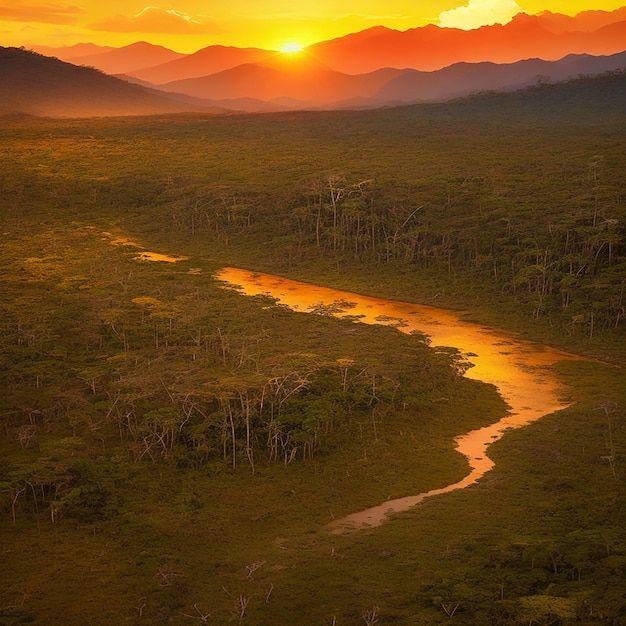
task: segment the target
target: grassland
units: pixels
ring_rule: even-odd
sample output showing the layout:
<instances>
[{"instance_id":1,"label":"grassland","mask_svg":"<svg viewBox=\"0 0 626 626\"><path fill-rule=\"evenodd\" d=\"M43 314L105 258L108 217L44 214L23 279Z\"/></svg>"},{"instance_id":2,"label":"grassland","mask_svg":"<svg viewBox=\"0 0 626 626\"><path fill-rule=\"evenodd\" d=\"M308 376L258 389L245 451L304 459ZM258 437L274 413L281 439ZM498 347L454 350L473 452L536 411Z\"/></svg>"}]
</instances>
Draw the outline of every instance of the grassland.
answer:
<instances>
[{"instance_id":1,"label":"grassland","mask_svg":"<svg viewBox=\"0 0 626 626\"><path fill-rule=\"evenodd\" d=\"M614 76L509 96L486 96L453 104L377 111L217 117L188 116L78 120L12 119L2 125L2 427L2 624L444 624L620 624L626 620L622 575L626 564L624 482L624 267L624 188L626 125L623 108L611 106L624 78ZM222 265L239 265L361 292L464 309L474 317L598 359L559 366L574 405L494 444L495 469L474 487L431 500L381 528L341 537L323 529L329 520L388 498L427 490L459 479L467 464L453 449L453 436L497 419L506 410L493 388L456 376L453 358L399 332L287 311L219 289L210 274ZM128 237L157 252L190 257L176 264L138 263L132 248L110 245L114 236ZM381 384L375 402L370 391L372 378ZM349 385L340 364L350 358Z\"/></svg>"}]
</instances>

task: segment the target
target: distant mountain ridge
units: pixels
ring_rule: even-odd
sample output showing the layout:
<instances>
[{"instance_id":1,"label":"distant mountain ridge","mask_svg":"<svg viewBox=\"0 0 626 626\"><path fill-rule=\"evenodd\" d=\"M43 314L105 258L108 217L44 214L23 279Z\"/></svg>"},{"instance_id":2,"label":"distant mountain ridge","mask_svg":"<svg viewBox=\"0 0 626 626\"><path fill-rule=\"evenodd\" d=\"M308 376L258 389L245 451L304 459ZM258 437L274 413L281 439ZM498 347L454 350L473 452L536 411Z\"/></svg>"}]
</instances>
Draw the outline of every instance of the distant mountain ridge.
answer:
<instances>
[{"instance_id":1,"label":"distant mountain ridge","mask_svg":"<svg viewBox=\"0 0 626 626\"><path fill-rule=\"evenodd\" d=\"M65 47L35 46L31 48L42 55L55 57L66 62L80 57L84 57L90 55L101 54L119 49L111 46L101 46L91 43L80 43Z\"/></svg>"},{"instance_id":2,"label":"distant mountain ridge","mask_svg":"<svg viewBox=\"0 0 626 626\"><path fill-rule=\"evenodd\" d=\"M141 41L124 47L111 50L103 53L99 52L72 58L71 62L76 65L92 66L109 74L115 74L130 73L155 64L167 63L185 56L181 53L175 52L165 47Z\"/></svg>"},{"instance_id":3,"label":"distant mountain ridge","mask_svg":"<svg viewBox=\"0 0 626 626\"><path fill-rule=\"evenodd\" d=\"M309 46L307 50L319 60L335 70L350 74L365 73L383 67L407 68L428 71L437 70L457 62L476 63L486 61L498 63L509 63L530 58L541 58L545 60L556 60L570 54L608 55L626 50L626 15L620 20L614 21L590 31L550 30L555 16L533 16L520 13L512 21L505 25L484 26L473 30L442 28L432 25L405 31L397 31L379 26L338 39ZM626 11L619 10L614 16L621 18Z\"/></svg>"},{"instance_id":4,"label":"distant mountain ridge","mask_svg":"<svg viewBox=\"0 0 626 626\"><path fill-rule=\"evenodd\" d=\"M128 73L134 77L157 85L166 83L183 78L194 78L204 76L233 68L246 63L256 63L275 55L277 53L257 48L243 48L229 47L216 45L204 48L196 52L160 65L152 66Z\"/></svg>"},{"instance_id":5,"label":"distant mountain ridge","mask_svg":"<svg viewBox=\"0 0 626 626\"><path fill-rule=\"evenodd\" d=\"M388 68L357 76L334 72L313 59L290 66L291 59L279 56L257 64L247 64L203 78L178 81L168 86L170 91L151 89L109 76L91 68L80 67L35 53L13 48L0 48L0 115L19 113L57 117L140 115L202 111L220 112L235 111L261 112L306 109L324 109L373 108L423 102L448 100L485 91L510 91L535 84L545 84L584 75L599 74L626 67L626 52L606 57L571 55L557 62L534 59L506 65L490 63L473 64L459 63L435 72L426 72Z\"/></svg>"},{"instance_id":6,"label":"distant mountain ridge","mask_svg":"<svg viewBox=\"0 0 626 626\"><path fill-rule=\"evenodd\" d=\"M387 68L360 75L345 74L332 70L311 56L303 55L296 58L289 58L279 55L256 64L244 64L235 68L204 77L175 81L159 87L164 89L218 102L249 97L266 102L289 103L290 108L333 108L376 107L415 102L446 100L482 91L511 90L542 82L558 82L584 74L595 75L610 71L626 68L626 51L611 56L570 55L558 61L531 59L509 64L483 63L457 63L437 71L427 72L411 69L401 70Z\"/></svg>"},{"instance_id":7,"label":"distant mountain ridge","mask_svg":"<svg viewBox=\"0 0 626 626\"><path fill-rule=\"evenodd\" d=\"M511 91L542 83L558 83L584 75L594 76L626 68L626 51L614 55L597 57L589 55L569 55L562 59L553 62L540 59L530 59L509 64L498 64L490 62L474 63L457 63L432 73L408 70L385 84L375 95L373 99L382 103L406 103L433 100L447 100L486 91Z\"/></svg>"},{"instance_id":8,"label":"distant mountain ridge","mask_svg":"<svg viewBox=\"0 0 626 626\"><path fill-rule=\"evenodd\" d=\"M509 63L530 58L557 60L569 54L609 55L626 50L626 6L612 11L592 10L580 12L574 17L547 11L532 15L521 12L505 25L496 24L471 30L439 27L433 24L401 31L379 26L309 46L306 51L332 70L349 74L362 74L386 67L432 71L460 62L476 63L481 62ZM92 44L79 44L65 48L33 47L38 52L80 65L89 65L111 74L126 74L158 85L174 81L205 76L232 68L245 63L255 63L276 53L269 50L210 45L192 54L183 54L144 42L138 42L122 48L97 47Z\"/></svg>"},{"instance_id":9,"label":"distant mountain ridge","mask_svg":"<svg viewBox=\"0 0 626 626\"><path fill-rule=\"evenodd\" d=\"M308 53L295 56L275 55L258 63L244 64L228 70L199 78L176 81L159 86L163 89L186 93L195 97L217 100L250 97L265 101L289 100L298 108L309 105L318 106L328 104L361 95L367 97L374 95L386 82L400 74L401 70L387 68L363 75L353 76L334 71L318 61Z\"/></svg>"}]
</instances>

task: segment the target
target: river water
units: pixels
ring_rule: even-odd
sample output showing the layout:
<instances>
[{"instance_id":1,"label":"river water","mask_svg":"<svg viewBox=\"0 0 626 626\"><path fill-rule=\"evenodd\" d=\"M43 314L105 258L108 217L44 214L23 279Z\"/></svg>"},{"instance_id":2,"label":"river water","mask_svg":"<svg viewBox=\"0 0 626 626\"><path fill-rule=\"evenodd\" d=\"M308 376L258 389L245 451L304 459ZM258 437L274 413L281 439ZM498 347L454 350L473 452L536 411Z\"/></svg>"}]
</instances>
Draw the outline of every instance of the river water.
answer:
<instances>
[{"instance_id":1,"label":"river water","mask_svg":"<svg viewBox=\"0 0 626 626\"><path fill-rule=\"evenodd\" d=\"M510 429L523 426L567 406L561 398L563 390L549 366L561 360L579 360L583 358L542 345L522 340L507 332L464 320L459 313L434 307L365 296L286 279L281 277L233 268L225 268L216 273L217 278L246 295L267 295L296 311L311 312L332 310L337 317L356 317L361 323L394 325L404 332L418 331L428 336L433 347L456 347L472 365L465 376L495 385L510 408L508 414L495 424L460 435L455 440L459 451L468 458L470 472L460 481L428 492L384 502L377 506L334 521L330 525L330 531L341 533L360 528L377 526L386 521L391 514L407 510L426 498L466 487L474 483L494 466L493 462L486 454L487 447Z\"/></svg>"}]
</instances>

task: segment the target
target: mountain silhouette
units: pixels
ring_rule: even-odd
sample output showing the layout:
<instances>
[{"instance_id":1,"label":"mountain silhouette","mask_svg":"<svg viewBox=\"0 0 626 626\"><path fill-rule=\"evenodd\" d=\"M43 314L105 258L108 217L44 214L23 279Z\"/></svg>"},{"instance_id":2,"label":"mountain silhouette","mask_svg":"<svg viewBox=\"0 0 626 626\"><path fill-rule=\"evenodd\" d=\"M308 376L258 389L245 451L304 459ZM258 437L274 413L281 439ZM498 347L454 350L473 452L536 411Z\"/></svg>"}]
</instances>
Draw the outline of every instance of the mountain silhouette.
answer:
<instances>
[{"instance_id":1,"label":"mountain silhouette","mask_svg":"<svg viewBox=\"0 0 626 626\"><path fill-rule=\"evenodd\" d=\"M192 54L158 65L124 73L156 85L167 83L176 80L199 77L220 72L247 63L256 63L273 55L276 53L257 48L242 48L214 45L202 49Z\"/></svg>"},{"instance_id":2,"label":"mountain silhouette","mask_svg":"<svg viewBox=\"0 0 626 626\"><path fill-rule=\"evenodd\" d=\"M482 91L516 89L540 82L557 82L585 74L594 75L626 67L626 52L610 56L570 55L558 61L531 59L508 64L497 64L492 62L470 63L457 63L437 71L427 72L418 70L385 68L364 74L354 75L333 71L310 54L294 55L277 55L256 64L246 64L208 76L171 82L161 88L215 101L252 98L256 101L275 102L291 108L332 108L385 106L407 102L450 99Z\"/></svg>"},{"instance_id":3,"label":"mountain silhouette","mask_svg":"<svg viewBox=\"0 0 626 626\"><path fill-rule=\"evenodd\" d=\"M14 113L56 117L76 117L140 115L209 110L205 103L195 102L187 96L177 96L131 84L88 67L79 67L63 61L21 49L0 47L0 116Z\"/></svg>"},{"instance_id":4,"label":"mountain silhouette","mask_svg":"<svg viewBox=\"0 0 626 626\"><path fill-rule=\"evenodd\" d=\"M127 46L103 52L72 57L71 62L76 65L83 65L93 67L109 74L125 74L148 67L165 63L186 56L162 46L158 46L145 42L137 42Z\"/></svg>"},{"instance_id":5,"label":"mountain silhouette","mask_svg":"<svg viewBox=\"0 0 626 626\"><path fill-rule=\"evenodd\" d=\"M460 62L481 62L510 63L530 58L557 60L569 54L609 55L626 50L626 6L614 11L589 10L570 16L545 11L532 15L520 12L506 25L496 24L469 30L440 27L432 24L403 31L378 26L331 40L318 43L307 48L307 52L330 69L347 74L365 74L382 68L413 69L432 71ZM126 74L157 85L214 74L248 63L256 63L276 53L258 48L241 48L213 45L191 54L183 54L144 42L114 49L85 44L54 49L36 46L36 51L80 65L91 66L110 74Z\"/></svg>"},{"instance_id":6,"label":"mountain silhouette","mask_svg":"<svg viewBox=\"0 0 626 626\"><path fill-rule=\"evenodd\" d=\"M74 45L61 47L39 46L38 45L32 46L32 50L46 56L51 56L64 61L70 61L77 58L102 54L119 49L111 46L101 46L91 43L79 43Z\"/></svg>"},{"instance_id":7,"label":"mountain silhouette","mask_svg":"<svg viewBox=\"0 0 626 626\"><path fill-rule=\"evenodd\" d=\"M334 70L350 74L366 73L382 67L409 68L430 71L440 69L457 62L484 62L509 63L530 58L555 60L572 53L600 55L612 54L626 49L626 24L623 9L612 13L600 12L604 14L603 21L595 16L601 27L594 30L583 30L594 26L592 16L579 20L558 22L554 14L527 15L521 12L505 25L496 24L471 30L444 28L432 25L401 31L378 26L350 35L310 46L307 50L321 62ZM554 23L562 24L556 29ZM570 30L575 27L582 30Z\"/></svg>"},{"instance_id":8,"label":"mountain silhouette","mask_svg":"<svg viewBox=\"0 0 626 626\"><path fill-rule=\"evenodd\" d=\"M480 63L476 64L458 63L435 72L387 69L356 76L332 71L312 57L295 59L277 55L258 64L247 64L207 77L178 82L194 85L197 95L210 97L199 99L186 94L167 92L132 84L90 68L77 66L22 49L0 47L0 115L19 114L59 117L117 116L209 111L216 113L231 110L255 112L310 108L370 108L428 101L441 101L486 91L508 91L535 84L546 86L550 81L559 81L584 74L602 73L626 66L626 52L611 56L571 55L557 62L533 59L511 64ZM247 81L238 86L237 78ZM617 75L626 77L622 68Z\"/></svg>"},{"instance_id":9,"label":"mountain silhouette","mask_svg":"<svg viewBox=\"0 0 626 626\"><path fill-rule=\"evenodd\" d=\"M432 24L402 31L379 26L310 46L306 51L330 69L347 74L363 74L387 67L432 71L460 62L484 62L509 63L530 58L557 60L569 54L609 55L626 50L626 6L613 11L589 10L571 16L545 11L532 15L520 12L506 25L497 24L470 30L440 27ZM272 56L275 52L254 48L241 48L213 45L191 54L184 54L143 42L115 49L86 44L57 48L34 47L38 52L77 64L92 66L111 74L126 74L157 85L214 74L247 63L255 63Z\"/></svg>"},{"instance_id":10,"label":"mountain silhouette","mask_svg":"<svg viewBox=\"0 0 626 626\"><path fill-rule=\"evenodd\" d=\"M386 68L364 75L352 76L332 70L307 53L301 53L296 55L278 54L255 64L244 64L228 70L204 77L170 82L160 87L164 89L188 94L198 98L209 98L215 100L243 98L249 97L265 101L291 101L292 106L319 106L359 96L366 97L372 96L388 81L401 73L401 70Z\"/></svg>"},{"instance_id":11,"label":"mountain silhouette","mask_svg":"<svg viewBox=\"0 0 626 626\"><path fill-rule=\"evenodd\" d=\"M562 82L583 75L597 75L626 68L626 51L615 55L596 57L589 55L570 55L558 61L547 61L540 59L531 59L508 64L497 64L490 62L474 63L457 63L435 72L422 72L415 70L407 70L384 85L372 100L381 104L419 102L417 101L447 100L485 91L511 91L538 84Z\"/></svg>"}]
</instances>

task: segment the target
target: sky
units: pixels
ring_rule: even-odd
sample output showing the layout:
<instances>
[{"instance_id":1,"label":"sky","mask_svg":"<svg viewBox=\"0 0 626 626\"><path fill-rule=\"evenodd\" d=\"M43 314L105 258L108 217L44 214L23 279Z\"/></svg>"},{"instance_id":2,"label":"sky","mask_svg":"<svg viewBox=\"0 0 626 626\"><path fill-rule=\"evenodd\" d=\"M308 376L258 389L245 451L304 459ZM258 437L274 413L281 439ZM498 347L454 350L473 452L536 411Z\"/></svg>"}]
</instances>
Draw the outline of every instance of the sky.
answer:
<instances>
[{"instance_id":1,"label":"sky","mask_svg":"<svg viewBox=\"0 0 626 626\"><path fill-rule=\"evenodd\" d=\"M180 52L189 53L213 44L278 50L293 46L305 46L378 25L401 30L423 26L432 23L440 26L469 29L488 24L508 22L518 12L533 14L546 10L571 15L590 9L611 11L626 5L625 0L105 0L0 0L0 46L64 46L84 42L120 47L138 41L148 41Z\"/></svg>"}]
</instances>

